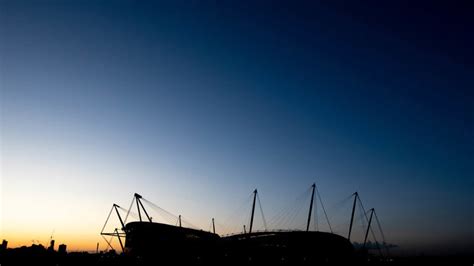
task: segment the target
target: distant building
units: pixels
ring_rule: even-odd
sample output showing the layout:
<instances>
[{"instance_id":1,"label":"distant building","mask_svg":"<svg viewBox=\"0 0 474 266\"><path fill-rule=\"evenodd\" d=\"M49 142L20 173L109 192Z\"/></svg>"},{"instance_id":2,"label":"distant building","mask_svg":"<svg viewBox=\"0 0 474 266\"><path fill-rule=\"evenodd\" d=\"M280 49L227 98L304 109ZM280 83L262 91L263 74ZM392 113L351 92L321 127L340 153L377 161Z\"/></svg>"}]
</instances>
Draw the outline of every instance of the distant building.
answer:
<instances>
[{"instance_id":1,"label":"distant building","mask_svg":"<svg viewBox=\"0 0 474 266\"><path fill-rule=\"evenodd\" d=\"M54 251L55 240L51 240L50 245L48 249L48 251Z\"/></svg>"},{"instance_id":2,"label":"distant building","mask_svg":"<svg viewBox=\"0 0 474 266\"><path fill-rule=\"evenodd\" d=\"M66 254L67 252L67 246L64 244L60 244L62 245L59 245L58 249L58 253L61 254Z\"/></svg>"},{"instance_id":3,"label":"distant building","mask_svg":"<svg viewBox=\"0 0 474 266\"><path fill-rule=\"evenodd\" d=\"M7 240L3 240L2 243L1 248L0 246L0 251L3 251L7 249L8 241Z\"/></svg>"}]
</instances>

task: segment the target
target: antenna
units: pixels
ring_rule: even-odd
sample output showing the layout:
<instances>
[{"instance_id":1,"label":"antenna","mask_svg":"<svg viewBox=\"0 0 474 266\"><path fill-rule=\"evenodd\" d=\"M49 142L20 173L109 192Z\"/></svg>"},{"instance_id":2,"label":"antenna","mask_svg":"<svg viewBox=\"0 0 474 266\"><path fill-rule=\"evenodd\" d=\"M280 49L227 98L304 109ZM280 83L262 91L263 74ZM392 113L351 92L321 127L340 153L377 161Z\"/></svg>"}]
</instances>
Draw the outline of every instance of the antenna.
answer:
<instances>
[{"instance_id":1,"label":"antenna","mask_svg":"<svg viewBox=\"0 0 474 266\"><path fill-rule=\"evenodd\" d=\"M53 241L54 232L55 234L55 229L53 229L51 234L49 242L51 243L52 239Z\"/></svg>"},{"instance_id":2,"label":"antenna","mask_svg":"<svg viewBox=\"0 0 474 266\"><path fill-rule=\"evenodd\" d=\"M212 222L213 232L215 235L215 223L214 218L212 218Z\"/></svg>"}]
</instances>

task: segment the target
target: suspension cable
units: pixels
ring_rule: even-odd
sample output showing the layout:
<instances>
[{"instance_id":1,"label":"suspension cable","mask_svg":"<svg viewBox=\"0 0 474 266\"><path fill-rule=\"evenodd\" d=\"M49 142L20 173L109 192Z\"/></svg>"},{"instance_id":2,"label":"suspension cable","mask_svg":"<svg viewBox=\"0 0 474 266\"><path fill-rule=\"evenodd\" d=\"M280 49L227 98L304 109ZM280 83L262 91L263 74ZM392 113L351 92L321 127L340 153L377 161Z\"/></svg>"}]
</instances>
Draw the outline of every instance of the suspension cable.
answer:
<instances>
[{"instance_id":1,"label":"suspension cable","mask_svg":"<svg viewBox=\"0 0 474 266\"><path fill-rule=\"evenodd\" d=\"M266 232L268 229L266 220L264 214L261 202L260 197L257 192L257 197L260 210L262 217L264 228Z\"/></svg>"},{"instance_id":2,"label":"suspension cable","mask_svg":"<svg viewBox=\"0 0 474 266\"><path fill-rule=\"evenodd\" d=\"M112 205L112 207L108 215L103 227L101 231L101 235L105 229L106 226L110 217L114 207Z\"/></svg>"},{"instance_id":3,"label":"suspension cable","mask_svg":"<svg viewBox=\"0 0 474 266\"><path fill-rule=\"evenodd\" d=\"M309 196L311 191L311 187L309 187L295 199L293 203L280 210L271 220L270 224L271 223L273 227L284 227L287 225L289 226L294 219L294 216L298 214L299 210L303 207L303 202L305 202Z\"/></svg>"},{"instance_id":4,"label":"suspension cable","mask_svg":"<svg viewBox=\"0 0 474 266\"><path fill-rule=\"evenodd\" d=\"M129 213L129 217L130 216L135 219L138 219L138 214L132 211L130 211ZM128 210L122 207L118 206L116 207L118 208L125 213L129 212L128 211ZM125 224L125 221L124 222Z\"/></svg>"},{"instance_id":5,"label":"suspension cable","mask_svg":"<svg viewBox=\"0 0 474 266\"><path fill-rule=\"evenodd\" d=\"M108 245L108 246L105 250L106 253L108 251L108 247L112 248L110 249L113 250L114 250L113 246L111 244L114 236L112 235L110 238L110 240L106 240L108 239L103 235L102 236L104 240L105 240Z\"/></svg>"},{"instance_id":6,"label":"suspension cable","mask_svg":"<svg viewBox=\"0 0 474 266\"><path fill-rule=\"evenodd\" d=\"M387 254L388 258L390 256L389 249L386 242L385 236L384 234L380 223L376 212L374 211L375 216L378 227L382 237L382 242L383 240L382 244L384 248L385 247Z\"/></svg>"},{"instance_id":7,"label":"suspension cable","mask_svg":"<svg viewBox=\"0 0 474 266\"><path fill-rule=\"evenodd\" d=\"M133 196L132 201L128 210L126 216L124 220L124 222L125 224L127 220L130 212L132 208L133 204L135 200L135 196L134 198Z\"/></svg>"},{"instance_id":8,"label":"suspension cable","mask_svg":"<svg viewBox=\"0 0 474 266\"><path fill-rule=\"evenodd\" d=\"M330 221L328 217L327 213L322 200L321 197L320 193L316 185L316 190L319 201L321 205L327 222L331 233L333 233L333 232Z\"/></svg>"},{"instance_id":9,"label":"suspension cable","mask_svg":"<svg viewBox=\"0 0 474 266\"><path fill-rule=\"evenodd\" d=\"M178 219L179 219L179 216L175 215L172 213L162 208L150 201L142 197L141 199L153 208L159 211L161 211L170 216L173 218L171 223L172 223ZM198 229L199 227L196 226L191 223L187 220L183 219L182 215L181 218L182 223L185 223L190 228ZM163 215L162 217L164 218Z\"/></svg>"},{"instance_id":10,"label":"suspension cable","mask_svg":"<svg viewBox=\"0 0 474 266\"><path fill-rule=\"evenodd\" d=\"M319 224L318 213L318 209L317 205L318 207L317 201L315 205L314 203L313 219L314 221L313 225L314 223L314 229L315 231L319 231ZM316 190L316 194L318 194L317 192Z\"/></svg>"},{"instance_id":11,"label":"suspension cable","mask_svg":"<svg viewBox=\"0 0 474 266\"><path fill-rule=\"evenodd\" d=\"M371 226L370 228L369 228L376 244L376 246L381 256L383 257L383 254L379 244L376 238L374 231L373 230ZM367 216L367 212L366 212L362 202L359 195L358 199L360 206L361 207L368 224L368 222L369 220Z\"/></svg>"}]
</instances>

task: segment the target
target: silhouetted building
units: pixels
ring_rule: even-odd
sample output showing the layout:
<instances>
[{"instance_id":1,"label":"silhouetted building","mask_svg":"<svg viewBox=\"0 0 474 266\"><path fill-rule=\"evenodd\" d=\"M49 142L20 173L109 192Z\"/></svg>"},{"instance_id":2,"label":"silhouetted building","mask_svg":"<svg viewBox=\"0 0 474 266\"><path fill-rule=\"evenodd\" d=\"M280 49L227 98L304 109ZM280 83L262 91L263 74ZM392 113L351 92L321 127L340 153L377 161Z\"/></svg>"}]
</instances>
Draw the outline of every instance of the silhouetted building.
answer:
<instances>
[{"instance_id":1,"label":"silhouetted building","mask_svg":"<svg viewBox=\"0 0 474 266\"><path fill-rule=\"evenodd\" d=\"M48 249L48 251L54 251L55 240L51 240L50 245Z\"/></svg>"},{"instance_id":2,"label":"silhouetted building","mask_svg":"<svg viewBox=\"0 0 474 266\"><path fill-rule=\"evenodd\" d=\"M58 253L61 254L66 254L67 250L66 252L67 246L64 244L60 244L62 245L59 245L58 249Z\"/></svg>"},{"instance_id":3,"label":"silhouetted building","mask_svg":"<svg viewBox=\"0 0 474 266\"><path fill-rule=\"evenodd\" d=\"M7 249L8 241L7 240L3 240L2 243L1 248L0 246L0 251L3 251Z\"/></svg>"}]
</instances>

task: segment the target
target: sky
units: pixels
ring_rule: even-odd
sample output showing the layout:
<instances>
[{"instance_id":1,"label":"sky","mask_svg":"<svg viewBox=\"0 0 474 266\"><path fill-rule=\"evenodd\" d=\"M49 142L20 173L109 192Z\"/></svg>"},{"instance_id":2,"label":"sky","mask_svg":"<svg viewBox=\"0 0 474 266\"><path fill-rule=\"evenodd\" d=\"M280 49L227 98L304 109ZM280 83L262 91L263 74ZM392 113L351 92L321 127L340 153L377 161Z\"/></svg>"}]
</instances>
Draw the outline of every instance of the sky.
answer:
<instances>
[{"instance_id":1,"label":"sky","mask_svg":"<svg viewBox=\"0 0 474 266\"><path fill-rule=\"evenodd\" d=\"M212 216L218 221L217 231L222 234L238 231L249 215L251 191L258 188L263 210L268 221L281 209L296 203L306 209L309 198L298 199L315 181L337 234L346 235L350 216L350 195L358 190L366 210L374 206L381 221L386 239L407 253L472 253L474 245L474 211L473 130L474 74L471 8L464 2L437 4L379 1L355 2L205 1L19 1L0 1L0 152L1 179L0 238L8 239L10 247L48 242L51 236L72 250L95 250L97 241L105 248L99 233L113 202L127 209L135 192L174 214L181 214L195 226L207 230ZM319 210L316 217L321 230L327 230ZM295 220L304 224L303 209ZM357 229L361 236L363 223Z\"/></svg>"}]
</instances>

